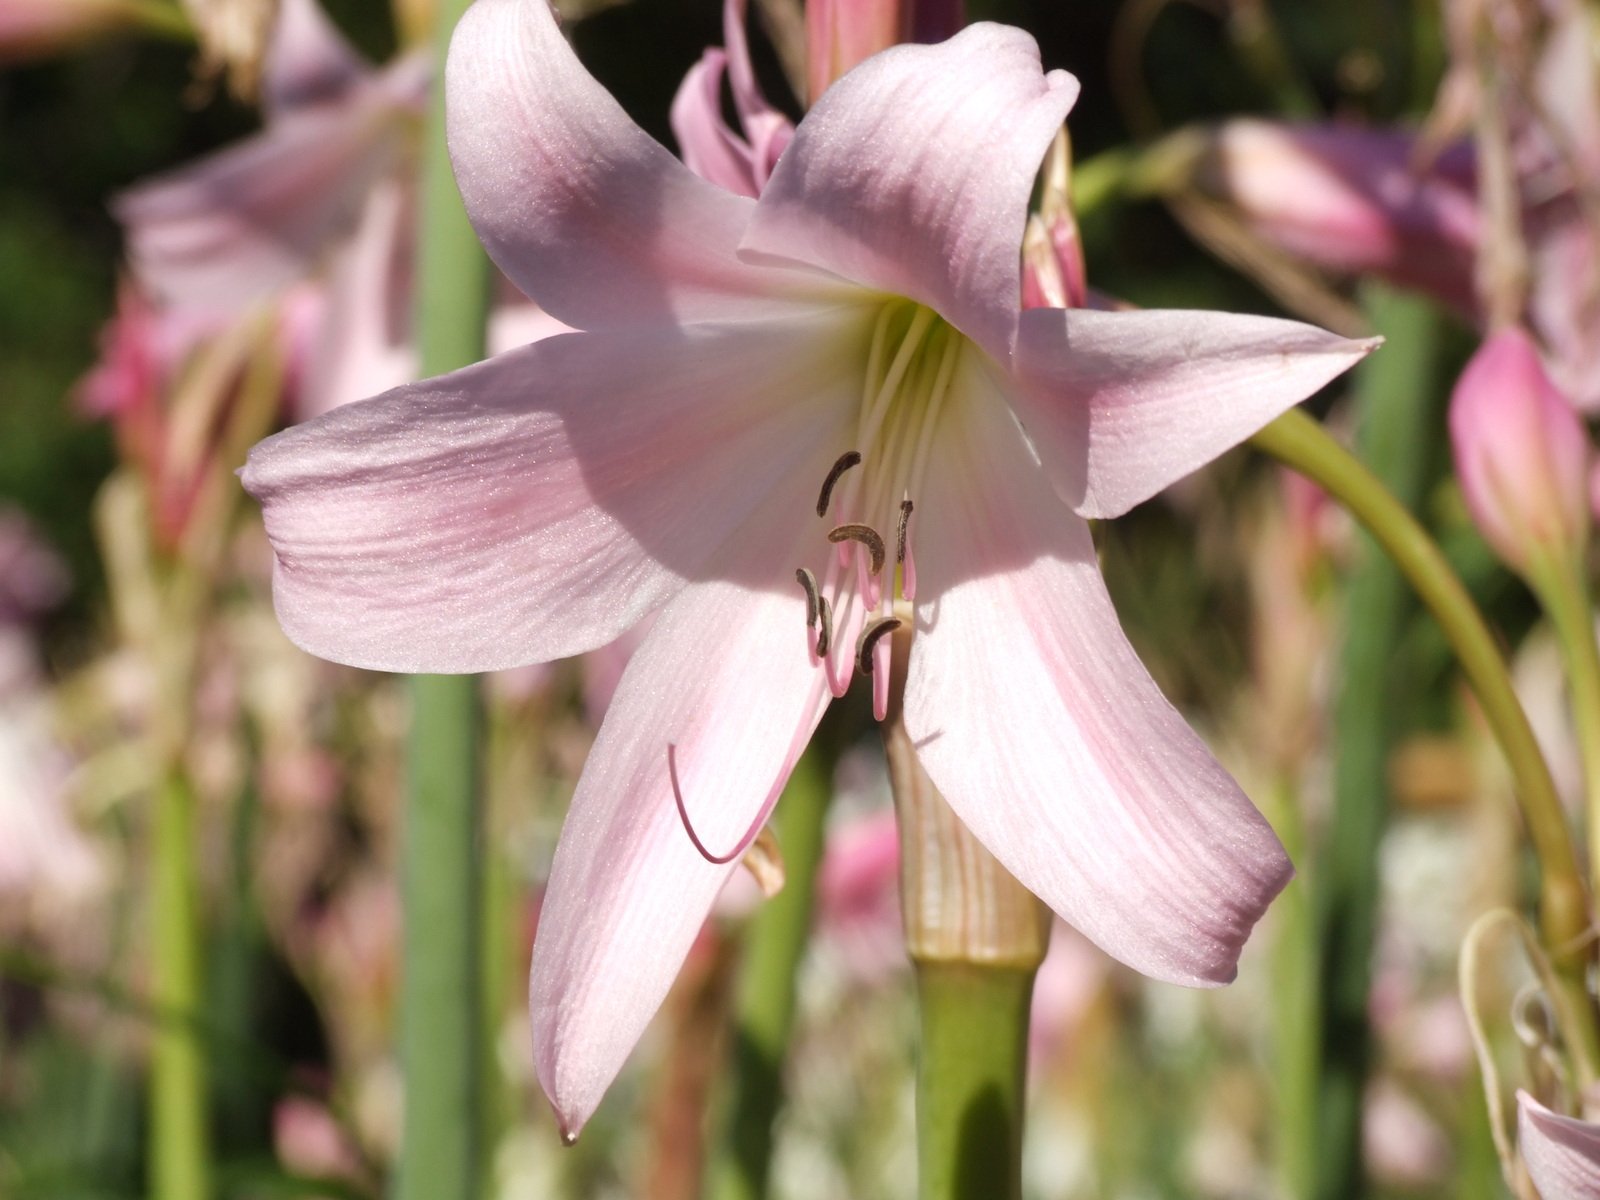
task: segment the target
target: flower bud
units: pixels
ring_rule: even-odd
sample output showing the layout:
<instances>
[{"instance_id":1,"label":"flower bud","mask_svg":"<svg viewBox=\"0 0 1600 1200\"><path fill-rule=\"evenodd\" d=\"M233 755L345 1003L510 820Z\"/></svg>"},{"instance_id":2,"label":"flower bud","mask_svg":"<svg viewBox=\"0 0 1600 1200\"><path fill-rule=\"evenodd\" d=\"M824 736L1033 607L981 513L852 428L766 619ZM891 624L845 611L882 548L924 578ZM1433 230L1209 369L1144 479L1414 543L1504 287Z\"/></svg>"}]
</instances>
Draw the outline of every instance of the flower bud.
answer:
<instances>
[{"instance_id":1,"label":"flower bud","mask_svg":"<svg viewBox=\"0 0 1600 1200\"><path fill-rule=\"evenodd\" d=\"M1288 253L1343 275L1372 273L1403 286L1418 288L1460 309L1473 304L1473 270L1479 215L1468 161L1450 154L1424 171L1412 164L1417 140L1407 132L1332 125L1290 125L1243 118L1224 123L1213 134L1195 167L1195 182L1202 191L1229 205L1257 236Z\"/></svg>"},{"instance_id":2,"label":"flower bud","mask_svg":"<svg viewBox=\"0 0 1600 1200\"><path fill-rule=\"evenodd\" d=\"M1452 395L1449 420L1457 473L1468 508L1481 533L1503 561L1523 574L1552 556L1560 562L1575 562L1582 554L1589 527L1588 479L1592 454L1587 430L1577 414L1551 383L1532 340L1520 329L1510 328L1492 335L1470 360Z\"/></svg>"},{"instance_id":3,"label":"flower bud","mask_svg":"<svg viewBox=\"0 0 1600 1200\"><path fill-rule=\"evenodd\" d=\"M814 102L833 81L870 56L899 43L909 41L932 43L952 37L964 24L964 0L806 0L808 101Z\"/></svg>"}]
</instances>

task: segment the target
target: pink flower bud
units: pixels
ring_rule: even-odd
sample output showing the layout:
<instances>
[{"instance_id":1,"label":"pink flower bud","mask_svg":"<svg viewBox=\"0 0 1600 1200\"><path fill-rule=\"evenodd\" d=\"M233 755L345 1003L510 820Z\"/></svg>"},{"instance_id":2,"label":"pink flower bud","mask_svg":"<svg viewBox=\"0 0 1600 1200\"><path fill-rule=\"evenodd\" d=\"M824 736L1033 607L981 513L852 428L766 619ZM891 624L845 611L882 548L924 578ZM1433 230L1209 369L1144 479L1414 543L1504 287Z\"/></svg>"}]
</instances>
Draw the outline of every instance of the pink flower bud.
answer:
<instances>
[{"instance_id":1,"label":"pink flower bud","mask_svg":"<svg viewBox=\"0 0 1600 1200\"><path fill-rule=\"evenodd\" d=\"M1198 165L1197 182L1204 191L1228 203L1258 236L1289 253L1338 273L1370 273L1425 291L1459 308L1470 308L1478 218L1469 162L1453 154L1421 172L1412 162L1417 140L1408 132L1333 125L1287 125L1249 119L1229 121L1218 129Z\"/></svg>"},{"instance_id":2,"label":"pink flower bud","mask_svg":"<svg viewBox=\"0 0 1600 1200\"><path fill-rule=\"evenodd\" d=\"M1521 329L1507 329L1491 336L1471 359L1452 395L1449 419L1458 477L1470 512L1483 536L1506 563L1524 574L1540 554L1569 558L1581 554L1589 525L1588 477L1592 452L1587 431L1580 418L1551 383L1532 341Z\"/></svg>"},{"instance_id":3,"label":"pink flower bud","mask_svg":"<svg viewBox=\"0 0 1600 1200\"><path fill-rule=\"evenodd\" d=\"M952 36L964 25L964 0L806 0L808 100L814 102L833 81L865 59L902 41L939 42Z\"/></svg>"}]
</instances>

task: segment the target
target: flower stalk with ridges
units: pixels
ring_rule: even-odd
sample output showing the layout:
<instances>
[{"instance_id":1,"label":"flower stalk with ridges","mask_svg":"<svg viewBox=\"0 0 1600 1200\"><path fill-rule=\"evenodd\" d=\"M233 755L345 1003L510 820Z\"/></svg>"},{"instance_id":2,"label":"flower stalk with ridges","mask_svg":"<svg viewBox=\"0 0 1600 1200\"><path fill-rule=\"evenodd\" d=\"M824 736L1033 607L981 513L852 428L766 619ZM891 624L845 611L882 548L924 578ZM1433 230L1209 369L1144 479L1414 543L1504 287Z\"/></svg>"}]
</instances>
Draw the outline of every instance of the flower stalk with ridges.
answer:
<instances>
[{"instance_id":1,"label":"flower stalk with ridges","mask_svg":"<svg viewBox=\"0 0 1600 1200\"><path fill-rule=\"evenodd\" d=\"M481 760L483 734L477 678L470 676L417 675L412 681L402 873L405 926L400 1041L405 1100L402 1151L396 1178L396 1200L476 1200L484 1151L481 1069L485 1061L481 967L483 902ZM489 266L460 204L445 149L444 89L436 89L423 154L416 321L421 363L424 371L445 371L474 361L484 353L490 293ZM440 0L435 37L441 55L466 4L464 0Z\"/></svg>"}]
</instances>

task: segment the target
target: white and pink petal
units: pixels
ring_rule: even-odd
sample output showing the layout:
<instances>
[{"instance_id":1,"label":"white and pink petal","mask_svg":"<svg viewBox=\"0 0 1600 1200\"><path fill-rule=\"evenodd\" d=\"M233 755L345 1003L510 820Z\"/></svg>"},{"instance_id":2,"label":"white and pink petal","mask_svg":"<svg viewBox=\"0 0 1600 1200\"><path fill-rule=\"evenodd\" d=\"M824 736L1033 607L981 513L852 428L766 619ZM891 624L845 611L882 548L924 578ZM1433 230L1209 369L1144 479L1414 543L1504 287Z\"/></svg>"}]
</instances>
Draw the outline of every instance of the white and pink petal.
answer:
<instances>
[{"instance_id":1,"label":"white and pink petal","mask_svg":"<svg viewBox=\"0 0 1600 1200\"><path fill-rule=\"evenodd\" d=\"M1021 294L1020 253L1030 194L1047 149L1078 94L1077 80L1062 71L1042 72L1036 42L1021 30L981 23L936 46L899 45L866 61L827 90L808 113L761 195L742 250L750 260L801 262L878 291L907 296L933 308L1001 362L1009 362Z\"/></svg>"},{"instance_id":2,"label":"white and pink petal","mask_svg":"<svg viewBox=\"0 0 1600 1200\"><path fill-rule=\"evenodd\" d=\"M717 578L687 587L663 610L624 673L572 801L545 895L530 968L530 1007L537 1074L566 1135L575 1135L593 1111L668 991L718 894L739 864L710 862L693 844L676 805L668 755L694 832L715 856L730 854L770 810L829 700L823 674L808 652L804 597L783 569L799 548L792 537L744 557L768 565L773 591Z\"/></svg>"},{"instance_id":3,"label":"white and pink petal","mask_svg":"<svg viewBox=\"0 0 1600 1200\"><path fill-rule=\"evenodd\" d=\"M748 265L734 254L752 211L752 202L700 179L634 123L605 89L584 70L562 36L547 0L477 0L456 28L446 68L448 138L456 179L474 227L492 258L520 289L558 319L579 329L604 329L679 320L730 318L839 290L810 275Z\"/></svg>"},{"instance_id":4,"label":"white and pink petal","mask_svg":"<svg viewBox=\"0 0 1600 1200\"><path fill-rule=\"evenodd\" d=\"M833 313L803 322L765 322L553 337L457 372L342 408L271 438L254 449L242 479L262 505L277 558L274 592L280 623L297 644L322 657L378 670L448 673L499 669L581 653L611 641L690 580L702 578L715 551L775 494L801 523L839 446L859 385L846 368L861 322Z\"/></svg>"},{"instance_id":5,"label":"white and pink petal","mask_svg":"<svg viewBox=\"0 0 1600 1200\"><path fill-rule=\"evenodd\" d=\"M930 776L968 827L1022 883L1115 958L1154 978L1197 986L1228 982L1250 929L1291 875L1291 866L1270 827L1154 683L1127 642L1103 584L1087 526L1062 508L1018 429L978 371L968 371L962 397L941 428L926 495L917 498L919 590L916 633L906 685L905 722Z\"/></svg>"},{"instance_id":6,"label":"white and pink petal","mask_svg":"<svg viewBox=\"0 0 1600 1200\"><path fill-rule=\"evenodd\" d=\"M1382 343L1380 339L1351 340L1300 322L1259 316L1200 311L1150 310L1118 312L1036 309L1021 314L1011 402L1063 500L1084 517L1116 517L1224 453L1341 374Z\"/></svg>"},{"instance_id":7,"label":"white and pink petal","mask_svg":"<svg viewBox=\"0 0 1600 1200\"><path fill-rule=\"evenodd\" d=\"M1518 1144L1521 1157L1529 1175L1543 1200L1600 1200L1600 1126L1555 1113L1526 1093L1518 1091Z\"/></svg>"}]
</instances>

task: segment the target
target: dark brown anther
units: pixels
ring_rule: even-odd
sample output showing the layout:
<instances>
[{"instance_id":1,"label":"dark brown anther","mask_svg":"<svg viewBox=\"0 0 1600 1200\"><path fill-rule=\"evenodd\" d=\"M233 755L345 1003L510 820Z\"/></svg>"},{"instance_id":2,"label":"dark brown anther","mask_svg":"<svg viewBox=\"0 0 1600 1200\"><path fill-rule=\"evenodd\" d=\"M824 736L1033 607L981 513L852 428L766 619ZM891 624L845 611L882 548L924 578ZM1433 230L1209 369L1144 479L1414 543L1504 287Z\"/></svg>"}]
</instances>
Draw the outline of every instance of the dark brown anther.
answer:
<instances>
[{"instance_id":1,"label":"dark brown anther","mask_svg":"<svg viewBox=\"0 0 1600 1200\"><path fill-rule=\"evenodd\" d=\"M909 499L901 501L897 537L897 546L896 563L904 563L906 558L909 521L914 509L914 503Z\"/></svg>"},{"instance_id":2,"label":"dark brown anther","mask_svg":"<svg viewBox=\"0 0 1600 1200\"><path fill-rule=\"evenodd\" d=\"M858 641L856 656L856 666L863 674L870 675L873 670L873 651L880 640L901 627L902 621L895 617L878 617L867 623L864 627Z\"/></svg>"},{"instance_id":3,"label":"dark brown anther","mask_svg":"<svg viewBox=\"0 0 1600 1200\"><path fill-rule=\"evenodd\" d=\"M830 470L823 483L816 506L816 512L819 517L825 517L830 503L832 490L844 473L862 461L860 453L854 450L850 450L841 455Z\"/></svg>"},{"instance_id":4,"label":"dark brown anther","mask_svg":"<svg viewBox=\"0 0 1600 1200\"><path fill-rule=\"evenodd\" d=\"M806 621L808 629L817 624L820 594L818 590L816 578L810 570L805 568L800 568L796 570L796 578L805 591L807 603L807 614Z\"/></svg>"},{"instance_id":5,"label":"dark brown anther","mask_svg":"<svg viewBox=\"0 0 1600 1200\"><path fill-rule=\"evenodd\" d=\"M870 526L858 523L848 523L836 527L829 532L828 541L837 544L846 541L856 541L867 547L870 554L870 573L875 576L881 572L886 560L886 547L882 536Z\"/></svg>"},{"instance_id":6,"label":"dark brown anther","mask_svg":"<svg viewBox=\"0 0 1600 1200\"><path fill-rule=\"evenodd\" d=\"M818 658L826 657L831 647L832 633L832 608L827 598L819 593L818 598L819 602L818 609L819 624L815 647L815 652Z\"/></svg>"}]
</instances>

